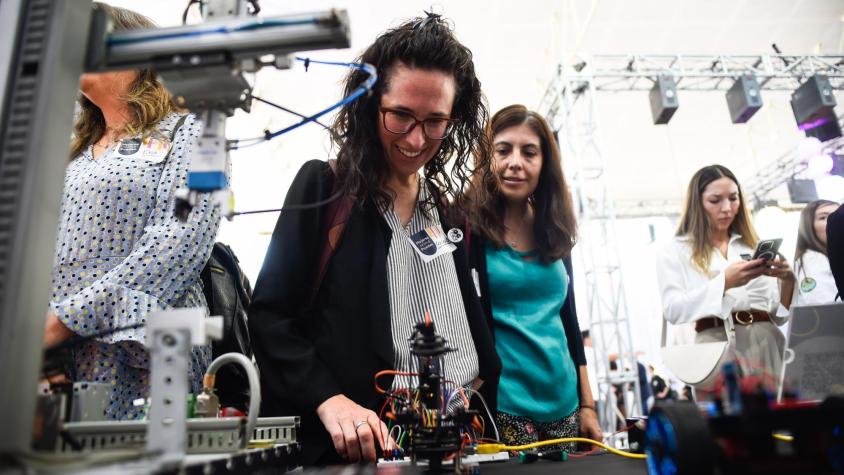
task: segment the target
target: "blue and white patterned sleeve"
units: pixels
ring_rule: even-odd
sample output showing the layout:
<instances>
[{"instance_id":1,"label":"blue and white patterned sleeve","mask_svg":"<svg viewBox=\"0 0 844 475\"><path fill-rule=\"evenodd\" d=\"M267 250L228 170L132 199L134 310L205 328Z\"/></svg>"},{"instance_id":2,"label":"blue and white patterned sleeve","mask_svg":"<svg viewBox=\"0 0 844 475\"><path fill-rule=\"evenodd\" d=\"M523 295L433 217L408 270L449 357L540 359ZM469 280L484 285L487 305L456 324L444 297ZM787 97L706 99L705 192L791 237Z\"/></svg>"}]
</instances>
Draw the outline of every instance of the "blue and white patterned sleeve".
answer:
<instances>
[{"instance_id":1,"label":"blue and white patterned sleeve","mask_svg":"<svg viewBox=\"0 0 844 475\"><path fill-rule=\"evenodd\" d=\"M152 206L149 216L144 223L127 205L125 219L138 221L137 225L143 225L143 232L125 258L94 282L62 300L51 304L51 308L68 328L78 335L89 335L106 330L145 322L151 312L169 308L204 304L191 294L199 285L200 272L209 258L219 226L220 216L218 207L214 206L208 194L203 195L185 223L179 222L174 215L175 194L181 188L185 188L188 168L192 153L197 153L196 148L202 124L191 114L175 135L170 154L162 165L157 183L144 184L151 190L145 195L131 196L137 209ZM144 343L145 333L142 327L100 337L99 342L111 344L121 342L125 349L131 349L133 366L148 364L136 345Z\"/></svg>"}]
</instances>

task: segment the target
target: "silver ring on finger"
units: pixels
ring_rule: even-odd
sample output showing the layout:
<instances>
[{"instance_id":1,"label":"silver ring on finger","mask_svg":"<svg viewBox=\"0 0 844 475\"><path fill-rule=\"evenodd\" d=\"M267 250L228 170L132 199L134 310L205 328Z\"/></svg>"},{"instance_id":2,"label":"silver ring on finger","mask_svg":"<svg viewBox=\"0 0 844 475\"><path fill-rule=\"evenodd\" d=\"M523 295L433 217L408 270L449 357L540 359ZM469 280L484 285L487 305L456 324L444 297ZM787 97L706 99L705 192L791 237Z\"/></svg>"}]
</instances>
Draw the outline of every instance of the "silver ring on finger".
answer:
<instances>
[{"instance_id":1,"label":"silver ring on finger","mask_svg":"<svg viewBox=\"0 0 844 475\"><path fill-rule=\"evenodd\" d=\"M357 421L354 426L355 433L356 432L357 432L360 427L368 423L367 422L366 420L360 420L362 421Z\"/></svg>"}]
</instances>

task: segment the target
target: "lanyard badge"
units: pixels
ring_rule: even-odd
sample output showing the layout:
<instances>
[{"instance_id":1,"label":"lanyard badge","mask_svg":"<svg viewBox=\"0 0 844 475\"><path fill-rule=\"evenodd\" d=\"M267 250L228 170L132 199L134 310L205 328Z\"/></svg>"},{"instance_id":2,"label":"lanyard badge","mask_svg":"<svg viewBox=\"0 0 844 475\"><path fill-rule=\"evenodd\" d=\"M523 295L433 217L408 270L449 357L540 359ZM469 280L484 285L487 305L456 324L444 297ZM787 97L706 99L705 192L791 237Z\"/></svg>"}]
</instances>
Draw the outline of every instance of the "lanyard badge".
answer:
<instances>
[{"instance_id":1,"label":"lanyard badge","mask_svg":"<svg viewBox=\"0 0 844 475\"><path fill-rule=\"evenodd\" d=\"M457 248L447 237L440 224L428 227L412 235L408 238L414 250L426 264L441 255L453 252Z\"/></svg>"},{"instance_id":2,"label":"lanyard badge","mask_svg":"<svg viewBox=\"0 0 844 475\"><path fill-rule=\"evenodd\" d=\"M138 137L121 140L114 153L116 156L126 158L136 158L149 161L154 164L161 163L167 156L172 145L170 141L164 138L159 138L148 136L143 138Z\"/></svg>"}]
</instances>

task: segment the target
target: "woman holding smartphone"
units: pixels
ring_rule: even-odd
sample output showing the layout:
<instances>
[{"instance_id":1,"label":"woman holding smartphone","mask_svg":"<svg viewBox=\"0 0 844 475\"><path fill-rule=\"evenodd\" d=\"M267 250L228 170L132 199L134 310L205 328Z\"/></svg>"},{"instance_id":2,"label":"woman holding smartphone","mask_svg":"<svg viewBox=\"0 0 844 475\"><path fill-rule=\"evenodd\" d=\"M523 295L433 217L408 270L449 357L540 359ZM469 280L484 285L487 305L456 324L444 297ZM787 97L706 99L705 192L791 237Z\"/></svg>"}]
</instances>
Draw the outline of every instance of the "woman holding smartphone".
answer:
<instances>
[{"instance_id":1,"label":"woman holding smartphone","mask_svg":"<svg viewBox=\"0 0 844 475\"><path fill-rule=\"evenodd\" d=\"M728 361L736 362L741 376L757 376L767 389L775 389L779 378L784 340L782 333L775 327L784 323L794 294L795 276L788 262L780 256L770 260L759 258L743 259L742 254L754 256L758 240L737 179L729 169L720 165L709 165L697 171L689 182L684 209L676 235L657 255L657 274L662 300L664 321L671 330L669 342L676 345L731 341L715 368ZM696 382L695 387L705 398L707 392L717 389L715 382L720 371L716 370L704 380ZM664 361L669 368L677 369L678 361ZM727 334L735 329L729 341Z\"/></svg>"}]
</instances>

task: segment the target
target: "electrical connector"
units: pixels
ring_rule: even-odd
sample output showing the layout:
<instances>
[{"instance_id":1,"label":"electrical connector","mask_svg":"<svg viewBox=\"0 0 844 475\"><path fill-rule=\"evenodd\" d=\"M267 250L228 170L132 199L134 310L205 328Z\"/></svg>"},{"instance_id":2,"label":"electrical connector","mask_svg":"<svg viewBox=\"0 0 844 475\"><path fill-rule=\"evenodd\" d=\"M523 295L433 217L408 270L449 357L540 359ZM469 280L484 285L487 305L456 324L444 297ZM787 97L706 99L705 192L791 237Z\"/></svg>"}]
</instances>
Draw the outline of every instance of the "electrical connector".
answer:
<instances>
[{"instance_id":1,"label":"electrical connector","mask_svg":"<svg viewBox=\"0 0 844 475\"><path fill-rule=\"evenodd\" d=\"M503 444L479 444L477 447L477 454L492 454L504 451L506 450L506 446Z\"/></svg>"},{"instance_id":2,"label":"electrical connector","mask_svg":"<svg viewBox=\"0 0 844 475\"><path fill-rule=\"evenodd\" d=\"M194 413L195 417L204 418L217 418L220 410L220 406L219 397L217 396L213 387L205 386L200 394L196 396L195 409Z\"/></svg>"},{"instance_id":3,"label":"electrical connector","mask_svg":"<svg viewBox=\"0 0 844 475\"><path fill-rule=\"evenodd\" d=\"M548 452L541 452L534 450L528 451L519 451L519 458L522 463L532 463L538 460L544 460L558 462L567 461L568 453L562 450L555 450Z\"/></svg>"}]
</instances>

